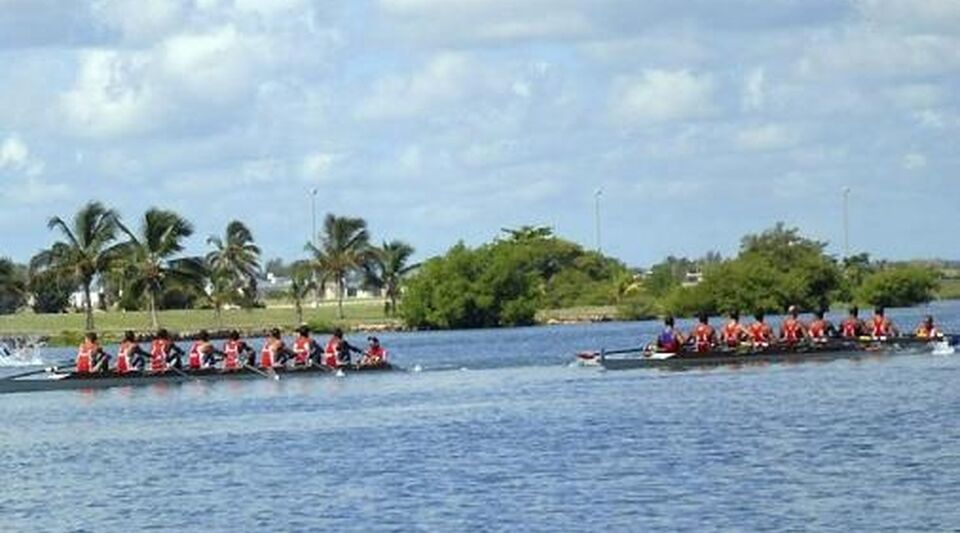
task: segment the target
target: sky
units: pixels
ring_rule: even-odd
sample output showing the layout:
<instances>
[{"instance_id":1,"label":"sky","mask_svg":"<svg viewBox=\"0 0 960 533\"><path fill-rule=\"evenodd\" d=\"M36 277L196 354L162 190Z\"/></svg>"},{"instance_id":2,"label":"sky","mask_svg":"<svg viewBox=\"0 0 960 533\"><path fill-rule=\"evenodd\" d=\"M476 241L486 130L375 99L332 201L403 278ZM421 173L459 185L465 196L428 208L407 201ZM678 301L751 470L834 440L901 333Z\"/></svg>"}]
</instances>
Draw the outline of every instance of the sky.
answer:
<instances>
[{"instance_id":1,"label":"sky","mask_svg":"<svg viewBox=\"0 0 960 533\"><path fill-rule=\"evenodd\" d=\"M177 210L197 227L189 249L196 254L234 218L248 223L267 257L300 258L311 232L313 188L318 219L328 212L366 218L375 241L400 238L414 245L420 259L443 252L458 241L479 245L508 227L546 224L565 237L595 248L597 206L602 250L634 266L650 265L668 255L697 257L712 249L735 255L741 236L765 230L780 220L843 251L843 189L849 187L849 243L851 251L892 259L960 256L960 2L953 0L501 0L75 0L0 0L0 255L24 261L56 238L45 224L52 215L68 217L91 198L111 205L132 225L152 206Z\"/></svg>"}]
</instances>

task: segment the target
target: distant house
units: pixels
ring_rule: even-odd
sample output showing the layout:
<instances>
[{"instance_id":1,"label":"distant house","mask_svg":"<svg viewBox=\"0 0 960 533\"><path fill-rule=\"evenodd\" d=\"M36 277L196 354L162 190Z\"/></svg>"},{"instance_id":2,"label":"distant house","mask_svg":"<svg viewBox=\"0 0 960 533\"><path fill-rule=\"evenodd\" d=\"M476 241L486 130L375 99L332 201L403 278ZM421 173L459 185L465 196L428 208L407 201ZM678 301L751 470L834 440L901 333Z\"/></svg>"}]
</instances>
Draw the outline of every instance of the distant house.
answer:
<instances>
[{"instance_id":1,"label":"distant house","mask_svg":"<svg viewBox=\"0 0 960 533\"><path fill-rule=\"evenodd\" d=\"M84 293L81 289L72 293L69 298L69 305L73 308L79 310L84 309ZM105 296L97 290L91 290L90 298L92 307L98 309L102 308L105 301Z\"/></svg>"},{"instance_id":2,"label":"distant house","mask_svg":"<svg viewBox=\"0 0 960 533\"><path fill-rule=\"evenodd\" d=\"M702 282L703 277L703 273L699 271L693 272L687 272L684 276L684 278L681 284L684 287L692 287L697 285Z\"/></svg>"},{"instance_id":3,"label":"distant house","mask_svg":"<svg viewBox=\"0 0 960 533\"><path fill-rule=\"evenodd\" d=\"M275 295L288 292L291 286L292 280L288 278L275 276L273 273L267 273L265 278L260 280L258 284L258 291L261 298L270 295ZM363 278L359 276L354 276L347 280L347 282L345 298L354 299L372 299L382 297L382 290L364 287L363 282ZM337 288L335 283L327 283L321 296L322 300L335 300L337 297Z\"/></svg>"}]
</instances>

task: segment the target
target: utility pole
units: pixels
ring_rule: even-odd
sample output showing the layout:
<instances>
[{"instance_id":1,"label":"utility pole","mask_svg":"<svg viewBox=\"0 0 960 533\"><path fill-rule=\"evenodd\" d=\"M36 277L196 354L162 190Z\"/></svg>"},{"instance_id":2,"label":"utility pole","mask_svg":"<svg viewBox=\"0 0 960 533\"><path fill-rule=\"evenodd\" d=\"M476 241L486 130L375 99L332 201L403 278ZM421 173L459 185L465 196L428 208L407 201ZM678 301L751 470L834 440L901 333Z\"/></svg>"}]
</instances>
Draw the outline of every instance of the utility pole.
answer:
<instances>
[{"instance_id":1,"label":"utility pole","mask_svg":"<svg viewBox=\"0 0 960 533\"><path fill-rule=\"evenodd\" d=\"M316 197L318 192L317 188L312 188L310 192L311 196L311 208L312 230L311 236L309 242L312 243L315 248L318 248L316 218ZM314 291L314 307L319 309L319 302L320 298L319 287L315 270L311 268L312 272L312 278L315 285Z\"/></svg>"},{"instance_id":2,"label":"utility pole","mask_svg":"<svg viewBox=\"0 0 960 533\"><path fill-rule=\"evenodd\" d=\"M843 235L844 257L845 260L850 257L849 232L849 197L851 190L848 186L842 189L843 199Z\"/></svg>"},{"instance_id":3,"label":"utility pole","mask_svg":"<svg viewBox=\"0 0 960 533\"><path fill-rule=\"evenodd\" d=\"M594 193L595 205L595 229L596 249L598 253L602 253L601 227L600 203L603 192L602 188L598 188Z\"/></svg>"}]
</instances>

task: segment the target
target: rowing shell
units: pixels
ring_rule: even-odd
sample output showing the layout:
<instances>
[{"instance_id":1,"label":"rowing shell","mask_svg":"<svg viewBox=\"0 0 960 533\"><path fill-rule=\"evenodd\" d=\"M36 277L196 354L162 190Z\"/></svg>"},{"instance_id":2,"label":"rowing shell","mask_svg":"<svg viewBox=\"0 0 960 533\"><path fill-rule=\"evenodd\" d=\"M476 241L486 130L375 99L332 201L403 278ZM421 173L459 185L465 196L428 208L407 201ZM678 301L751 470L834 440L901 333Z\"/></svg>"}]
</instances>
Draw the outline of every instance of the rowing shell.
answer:
<instances>
[{"instance_id":1,"label":"rowing shell","mask_svg":"<svg viewBox=\"0 0 960 533\"><path fill-rule=\"evenodd\" d=\"M174 372L170 371L161 373L143 372L120 374L113 372L90 374L47 372L30 377L15 377L0 379L0 394L11 393L68 390L86 390L133 386L142 386L158 384L173 384L194 381L224 381L264 379L264 370L251 368L232 371L213 369ZM347 373L362 372L381 372L399 370L389 363L375 366L365 366L349 365L332 369L322 366L292 368L278 367L266 372L272 378L271 371L277 376L290 377L309 377L335 374L342 370Z\"/></svg>"},{"instance_id":2,"label":"rowing shell","mask_svg":"<svg viewBox=\"0 0 960 533\"><path fill-rule=\"evenodd\" d=\"M611 370L646 368L659 368L680 369L698 367L775 363L783 362L794 363L843 359L859 359L877 354L922 353L953 353L952 345L959 340L953 335L935 341L913 337L878 339L831 340L825 343L805 343L792 346L743 347L732 349L716 349L702 353L690 352L664 353L639 349L577 353L577 363L587 366L599 366Z\"/></svg>"}]
</instances>

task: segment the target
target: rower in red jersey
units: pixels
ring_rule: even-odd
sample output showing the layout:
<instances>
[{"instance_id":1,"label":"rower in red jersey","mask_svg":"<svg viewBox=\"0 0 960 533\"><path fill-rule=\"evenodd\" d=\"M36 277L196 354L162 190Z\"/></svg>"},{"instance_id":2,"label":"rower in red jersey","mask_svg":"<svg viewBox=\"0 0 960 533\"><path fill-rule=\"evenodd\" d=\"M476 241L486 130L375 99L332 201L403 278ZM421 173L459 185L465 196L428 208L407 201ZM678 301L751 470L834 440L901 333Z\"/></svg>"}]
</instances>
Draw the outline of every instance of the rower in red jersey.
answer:
<instances>
[{"instance_id":1,"label":"rower in red jersey","mask_svg":"<svg viewBox=\"0 0 960 533\"><path fill-rule=\"evenodd\" d=\"M866 329L864 323L858 318L859 311L858 307L854 306L849 309L848 317L841 323L841 337L848 339L854 339L866 335Z\"/></svg>"},{"instance_id":2,"label":"rower in red jersey","mask_svg":"<svg viewBox=\"0 0 960 533\"><path fill-rule=\"evenodd\" d=\"M916 337L923 339L943 339L943 334L934 324L934 320L931 315L927 315L916 329L915 332Z\"/></svg>"},{"instance_id":3,"label":"rower in red jersey","mask_svg":"<svg viewBox=\"0 0 960 533\"><path fill-rule=\"evenodd\" d=\"M368 346L359 364L360 366L375 367L380 366L385 364L387 359L387 351L381 346L378 338L371 335L368 339Z\"/></svg>"},{"instance_id":4,"label":"rower in red jersey","mask_svg":"<svg viewBox=\"0 0 960 533\"><path fill-rule=\"evenodd\" d=\"M350 353L363 353L360 349L349 344L344 338L343 330L336 327L324 350L324 365L333 368L344 365L349 365L351 361Z\"/></svg>"},{"instance_id":5,"label":"rower in red jersey","mask_svg":"<svg viewBox=\"0 0 960 533\"><path fill-rule=\"evenodd\" d=\"M746 331L739 321L739 314L736 310L729 314L730 319L724 326L721 331L721 340L727 347L734 348L738 347L747 337Z\"/></svg>"},{"instance_id":6,"label":"rower in red jersey","mask_svg":"<svg viewBox=\"0 0 960 533\"><path fill-rule=\"evenodd\" d=\"M825 314L824 310L819 310L814 313L815 319L809 325L807 330L808 336L813 343L825 343L831 337L835 337L837 333L836 329L830 321L824 318Z\"/></svg>"},{"instance_id":7,"label":"rower in red jersey","mask_svg":"<svg viewBox=\"0 0 960 533\"><path fill-rule=\"evenodd\" d=\"M124 333L124 337L118 348L115 369L116 373L123 374L135 370L143 370L145 358L149 358L150 354L142 349L136 339L134 332L129 330Z\"/></svg>"},{"instance_id":8,"label":"rower in red jersey","mask_svg":"<svg viewBox=\"0 0 960 533\"><path fill-rule=\"evenodd\" d=\"M780 329L780 338L783 343L789 346L795 345L803 339L805 335L805 326L799 318L799 311L796 305L791 305L788 310L788 314L781 324Z\"/></svg>"},{"instance_id":9,"label":"rower in red jersey","mask_svg":"<svg viewBox=\"0 0 960 533\"><path fill-rule=\"evenodd\" d=\"M210 334L205 330L201 330L198 334L198 338L193 343L188 353L188 367L192 370L198 370L213 367L216 362L216 355L221 353L213 345L210 341Z\"/></svg>"},{"instance_id":10,"label":"rower in red jersey","mask_svg":"<svg viewBox=\"0 0 960 533\"><path fill-rule=\"evenodd\" d=\"M755 347L763 348L769 346L773 340L774 336L772 328L764 322L764 316L762 312L757 312L754 316L755 322L749 325L747 329L748 337L751 344Z\"/></svg>"},{"instance_id":11,"label":"rower in red jersey","mask_svg":"<svg viewBox=\"0 0 960 533\"><path fill-rule=\"evenodd\" d=\"M885 316L885 311L883 307L878 306L875 310L874 315L869 324L869 331L872 337L879 339L885 338L891 336L895 336L899 335L899 331L890 319Z\"/></svg>"},{"instance_id":12,"label":"rower in red jersey","mask_svg":"<svg viewBox=\"0 0 960 533\"><path fill-rule=\"evenodd\" d=\"M171 366L177 369L182 369L182 360L183 350L172 341L168 332L165 328L160 328L151 344L150 357L151 355L151 371L156 372L165 372Z\"/></svg>"},{"instance_id":13,"label":"rower in red jersey","mask_svg":"<svg viewBox=\"0 0 960 533\"><path fill-rule=\"evenodd\" d=\"M311 338L309 326L301 325L298 329L298 336L294 341L292 347L294 363L297 366L305 366L317 364L321 364L321 350L319 345Z\"/></svg>"},{"instance_id":14,"label":"rower in red jersey","mask_svg":"<svg viewBox=\"0 0 960 533\"><path fill-rule=\"evenodd\" d=\"M228 339L223 346L223 370L237 370L247 365L254 366L256 353L247 343L240 339L240 334L236 329L229 333Z\"/></svg>"},{"instance_id":15,"label":"rower in red jersey","mask_svg":"<svg viewBox=\"0 0 960 533\"><path fill-rule=\"evenodd\" d=\"M710 351L716 343L716 333L713 327L708 324L708 316L704 311L698 314L698 323L691 332L689 338L693 345L696 352L703 353Z\"/></svg>"},{"instance_id":16,"label":"rower in red jersey","mask_svg":"<svg viewBox=\"0 0 960 533\"><path fill-rule=\"evenodd\" d=\"M80 374L85 374L104 371L108 368L109 361L109 357L103 350L98 341L97 333L93 332L87 332L83 341L79 347L76 359L76 372Z\"/></svg>"},{"instance_id":17,"label":"rower in red jersey","mask_svg":"<svg viewBox=\"0 0 960 533\"><path fill-rule=\"evenodd\" d=\"M290 351L283 342L281 332L278 328L273 328L264 342L260 355L260 366L263 368L271 368L277 366L283 366L291 355Z\"/></svg>"}]
</instances>

